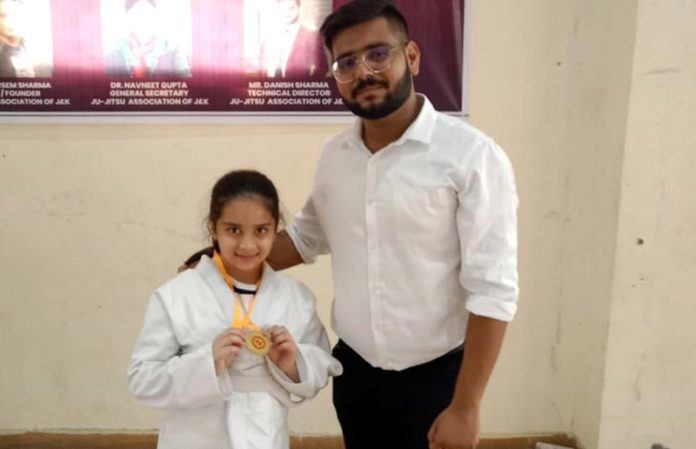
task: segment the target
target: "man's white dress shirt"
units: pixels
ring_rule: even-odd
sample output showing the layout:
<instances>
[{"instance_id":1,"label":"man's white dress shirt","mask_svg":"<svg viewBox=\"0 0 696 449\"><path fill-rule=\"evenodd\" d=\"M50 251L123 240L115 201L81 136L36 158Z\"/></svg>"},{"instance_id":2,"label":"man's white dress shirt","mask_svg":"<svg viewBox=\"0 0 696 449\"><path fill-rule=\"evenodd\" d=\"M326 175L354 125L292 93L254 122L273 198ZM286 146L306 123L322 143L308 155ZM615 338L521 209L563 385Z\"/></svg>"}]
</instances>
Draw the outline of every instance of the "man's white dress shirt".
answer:
<instances>
[{"instance_id":1,"label":"man's white dress shirt","mask_svg":"<svg viewBox=\"0 0 696 449\"><path fill-rule=\"evenodd\" d=\"M385 369L400 370L432 360L460 345L464 340L468 312L504 321L510 321L516 312L518 295L516 211L518 202L513 171L507 156L488 136L461 120L435 111L428 99L420 96L424 103L417 118L399 139L373 154L362 142L360 120L350 129L328 141L318 164L312 192L304 207L287 230L303 260L310 263L320 254L332 253L334 296L332 326L338 336L372 365Z\"/></svg>"}]
</instances>

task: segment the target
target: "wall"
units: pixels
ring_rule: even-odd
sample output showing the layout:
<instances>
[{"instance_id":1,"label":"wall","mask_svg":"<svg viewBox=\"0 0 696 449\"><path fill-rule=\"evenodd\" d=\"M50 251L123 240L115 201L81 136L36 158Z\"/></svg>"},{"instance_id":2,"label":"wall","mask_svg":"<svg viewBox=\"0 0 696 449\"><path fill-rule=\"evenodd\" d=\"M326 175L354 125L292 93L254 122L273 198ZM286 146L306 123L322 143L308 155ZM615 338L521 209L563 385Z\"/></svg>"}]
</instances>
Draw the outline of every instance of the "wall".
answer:
<instances>
[{"instance_id":1,"label":"wall","mask_svg":"<svg viewBox=\"0 0 696 449\"><path fill-rule=\"evenodd\" d=\"M636 0L607 2L599 1L577 2L568 65L571 81L567 86L564 114L568 119L564 144L569 171L565 181L564 202L566 207L561 248L562 278L561 301L553 353L559 376L553 380L555 388L571 392L569 414L572 431L587 448L596 448L598 437L606 355L606 342L609 323L613 318L610 314L610 306L625 134L629 97L635 26Z\"/></svg>"},{"instance_id":2,"label":"wall","mask_svg":"<svg viewBox=\"0 0 696 449\"><path fill-rule=\"evenodd\" d=\"M696 31L696 4L692 1L666 0L650 1L641 0L639 4L629 117L627 128L611 314L607 350L607 361L601 416L600 449L627 447L648 449L656 442L672 449L691 448L696 444L696 359L693 350L696 345L693 321L696 284L696 177L692 174L696 163Z\"/></svg>"},{"instance_id":3,"label":"wall","mask_svg":"<svg viewBox=\"0 0 696 449\"><path fill-rule=\"evenodd\" d=\"M546 1L523 2L491 1L473 3L471 108L473 121L504 144L516 167L520 197L520 276L522 293L519 314L511 326L502 358L492 380L494 387L487 394L496 398L485 404L484 420L498 432L525 432L573 431L587 447L595 447L597 439L613 266L621 172L635 24L635 1L595 1L566 2Z\"/></svg>"}]
</instances>

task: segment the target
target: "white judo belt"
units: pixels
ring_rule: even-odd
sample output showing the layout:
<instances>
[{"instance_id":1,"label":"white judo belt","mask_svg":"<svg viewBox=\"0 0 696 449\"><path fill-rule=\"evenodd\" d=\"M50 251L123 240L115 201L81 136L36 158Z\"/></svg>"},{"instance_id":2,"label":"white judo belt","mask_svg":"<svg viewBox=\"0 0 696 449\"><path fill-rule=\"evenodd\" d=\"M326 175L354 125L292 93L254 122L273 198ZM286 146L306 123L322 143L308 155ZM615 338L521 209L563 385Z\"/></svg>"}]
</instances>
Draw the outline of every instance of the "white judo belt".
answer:
<instances>
[{"instance_id":1,"label":"white judo belt","mask_svg":"<svg viewBox=\"0 0 696 449\"><path fill-rule=\"evenodd\" d=\"M238 392L266 392L272 395L284 405L288 407L292 407L299 404L303 400L293 400L290 395L271 375L265 365L261 364L251 368L242 371L233 369L229 371L233 391Z\"/></svg>"}]
</instances>

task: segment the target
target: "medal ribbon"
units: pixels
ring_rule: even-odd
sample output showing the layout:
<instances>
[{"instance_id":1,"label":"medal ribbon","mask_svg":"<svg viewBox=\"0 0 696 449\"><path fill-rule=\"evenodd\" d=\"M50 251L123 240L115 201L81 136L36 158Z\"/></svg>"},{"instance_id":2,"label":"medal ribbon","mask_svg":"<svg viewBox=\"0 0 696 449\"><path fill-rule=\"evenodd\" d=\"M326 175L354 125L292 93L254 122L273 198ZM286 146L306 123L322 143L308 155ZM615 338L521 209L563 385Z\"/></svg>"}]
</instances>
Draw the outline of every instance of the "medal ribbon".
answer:
<instances>
[{"instance_id":1,"label":"medal ribbon","mask_svg":"<svg viewBox=\"0 0 696 449\"><path fill-rule=\"evenodd\" d=\"M218 270L231 291L235 299L235 306L232 326L239 329L248 328L255 330L259 330L258 326L250 320L257 298L255 293L249 305L248 311L244 306L241 297L234 291L234 280L227 272L219 254L216 250L214 253L213 260ZM256 283L256 291L258 292L260 280Z\"/></svg>"}]
</instances>

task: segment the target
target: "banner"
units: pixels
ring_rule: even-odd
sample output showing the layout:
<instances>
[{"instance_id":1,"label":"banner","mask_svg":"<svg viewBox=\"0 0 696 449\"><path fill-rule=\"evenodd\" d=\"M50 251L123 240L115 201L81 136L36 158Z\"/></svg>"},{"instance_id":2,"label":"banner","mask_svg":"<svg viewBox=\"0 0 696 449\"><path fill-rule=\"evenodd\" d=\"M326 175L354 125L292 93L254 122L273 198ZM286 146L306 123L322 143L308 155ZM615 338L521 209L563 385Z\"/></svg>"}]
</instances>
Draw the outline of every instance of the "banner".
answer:
<instances>
[{"instance_id":1,"label":"banner","mask_svg":"<svg viewBox=\"0 0 696 449\"><path fill-rule=\"evenodd\" d=\"M329 71L326 56L317 30L326 16L347 0L0 0L0 115L84 114L97 115L165 115L174 113L239 115L250 114L338 114L346 112ZM464 32L464 0L439 0L435 2L396 0L395 4L408 18L410 37L419 44L422 54L421 74L416 78L416 90L425 93L438 110L457 113L462 111L462 83Z\"/></svg>"}]
</instances>

